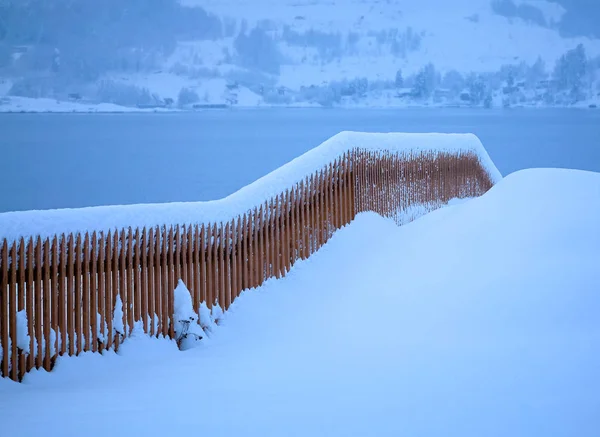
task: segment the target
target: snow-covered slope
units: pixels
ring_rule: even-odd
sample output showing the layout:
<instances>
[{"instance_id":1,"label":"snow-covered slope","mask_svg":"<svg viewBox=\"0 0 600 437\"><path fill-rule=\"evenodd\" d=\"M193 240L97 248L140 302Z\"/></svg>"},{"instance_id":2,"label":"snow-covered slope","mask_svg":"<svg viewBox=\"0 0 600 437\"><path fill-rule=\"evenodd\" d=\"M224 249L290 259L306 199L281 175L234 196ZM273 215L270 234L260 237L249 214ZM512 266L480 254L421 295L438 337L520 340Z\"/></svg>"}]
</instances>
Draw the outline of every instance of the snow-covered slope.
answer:
<instances>
[{"instance_id":1,"label":"snow-covered slope","mask_svg":"<svg viewBox=\"0 0 600 437\"><path fill-rule=\"evenodd\" d=\"M372 214L365 214L336 234L322 250L307 261L298 263L287 277L241 295L204 347L179 353L173 343L137 337L127 340L119 352L59 359L54 371L28 374L23 385L0 380L0 416L5 435L90 436L178 435L207 434L214 436L393 436L528 437L533 436L596 437L598 431L600 347L600 326L598 322L600 279L600 173L542 169L518 172L505 178L481 198L435 212L403 228Z\"/></svg>"},{"instance_id":2,"label":"snow-covered slope","mask_svg":"<svg viewBox=\"0 0 600 437\"><path fill-rule=\"evenodd\" d=\"M160 72L160 80L150 74L133 81L160 95L173 97L182 80L178 72L200 76L186 84L196 91L204 102L227 102L238 106L287 105L307 101L306 95L299 98L294 94L303 87L327 85L333 82L363 78L373 83L379 81L374 87L383 91L369 91L369 96L358 99L359 106L405 106L407 102L399 101L393 83L399 69L405 78L415 74L427 64L432 63L441 75L453 70L464 74L497 72L504 66L524 63L531 66L540 58L545 63L546 73L551 72L558 58L581 43L590 58L600 55L600 40L581 37L562 38L557 25L565 11L559 4L545 0L518 0L512 4L534 7L544 24L528 21L522 18L501 16L493 11L492 0L424 0L416 2L412 0L184 0L184 4L201 6L221 19L230 34L219 40L182 42L166 62L165 69L170 73ZM274 40L280 58L276 62L278 72L272 75L245 71L235 44L236 35L259 28ZM260 91L268 81L276 87L275 96L262 96ZM232 91L227 88L228 83L240 83L240 88ZM357 103L351 99L342 105L353 106ZM502 98L498 99L495 106L502 106ZM588 95L595 96L597 91L590 91ZM456 95L451 104L458 104ZM316 101L327 100L327 96Z\"/></svg>"},{"instance_id":3,"label":"snow-covered slope","mask_svg":"<svg viewBox=\"0 0 600 437\"><path fill-rule=\"evenodd\" d=\"M429 62L433 62L440 71L447 71L453 69L463 72L496 71L503 65L524 61L531 64L540 56L551 66L561 54L582 42L592 56L600 54L600 42L586 38L564 39L552 24L558 22L564 11L558 4L543 0L523 0L517 3L529 4L539 9L549 26L544 27L518 18L510 19L493 13L490 0L455 0L451 1L429 0L389 0L385 1L367 0L184 0L189 4L198 5L223 17L230 17L238 22L246 21L248 29L261 24L270 28L276 37L286 26L300 34L311 30L340 36L348 52L340 58L329 62L314 54L314 47L290 46L283 40L281 45L290 62L281 74L280 83L291 88L345 78L364 77L371 79L393 79L397 69L401 68L407 73L413 73ZM405 32L409 27L415 37L420 37L419 47L395 54L390 51L390 40L378 40L377 34L392 31ZM221 58L223 53L210 53L205 49L198 54ZM352 33L357 40L350 50L348 38Z\"/></svg>"}]
</instances>

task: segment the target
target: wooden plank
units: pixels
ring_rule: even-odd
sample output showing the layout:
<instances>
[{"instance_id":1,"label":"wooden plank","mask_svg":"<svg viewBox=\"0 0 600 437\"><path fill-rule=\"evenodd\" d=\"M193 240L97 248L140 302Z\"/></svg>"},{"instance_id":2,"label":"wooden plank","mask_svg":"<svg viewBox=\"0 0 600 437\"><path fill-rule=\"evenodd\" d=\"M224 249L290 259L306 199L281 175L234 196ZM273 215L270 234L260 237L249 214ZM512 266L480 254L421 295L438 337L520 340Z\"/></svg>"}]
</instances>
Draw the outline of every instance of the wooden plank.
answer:
<instances>
[{"instance_id":1,"label":"wooden plank","mask_svg":"<svg viewBox=\"0 0 600 437\"><path fill-rule=\"evenodd\" d=\"M11 265L9 284L9 294L8 298L9 308L9 320L10 330L9 334L11 342L10 355L10 378L15 381L19 381L18 352L17 343L18 343L17 320L17 272L18 268L17 253L17 242L13 242L10 249Z\"/></svg>"},{"instance_id":2,"label":"wooden plank","mask_svg":"<svg viewBox=\"0 0 600 437\"><path fill-rule=\"evenodd\" d=\"M27 266L27 286L26 309L28 320L28 334L30 339L29 348L29 354L27 358L27 371L28 371L35 367L35 326L34 322L35 318L34 307L34 294L35 290L34 285L34 241L30 236L27 246L27 256L26 260ZM2 301L1 295L5 292L5 288L0 288L0 306ZM0 321L0 333L2 332L2 324ZM0 334L0 344L2 344L1 337L3 336ZM0 376L2 373L0 368L0 370Z\"/></svg>"},{"instance_id":3,"label":"wooden plank","mask_svg":"<svg viewBox=\"0 0 600 437\"><path fill-rule=\"evenodd\" d=\"M139 228L136 228L136 238L135 260L134 262L137 270L139 267L139 274L140 280L136 283L140 286L136 286L136 295L139 300L140 307L137 319L142 321L144 332L149 334L148 317L148 258L147 233L145 226L140 234Z\"/></svg>"},{"instance_id":4,"label":"wooden plank","mask_svg":"<svg viewBox=\"0 0 600 437\"><path fill-rule=\"evenodd\" d=\"M70 234L68 238L67 265L67 307L65 311L65 316L67 319L67 329L69 349L69 356L75 355L75 329L74 325L75 319L75 269L75 259L74 257L75 247L73 234Z\"/></svg>"},{"instance_id":5,"label":"wooden plank","mask_svg":"<svg viewBox=\"0 0 600 437\"><path fill-rule=\"evenodd\" d=\"M111 349L114 343L113 334L113 313L114 309L113 302L113 277L112 273L113 257L114 252L112 247L113 243L113 234L109 231L106 238L106 251L105 274L105 316L107 332L105 349Z\"/></svg>"},{"instance_id":6,"label":"wooden plank","mask_svg":"<svg viewBox=\"0 0 600 437\"><path fill-rule=\"evenodd\" d=\"M161 304L163 315L162 324L163 326L162 333L165 337L169 337L169 318L171 315L169 307L169 291L173 284L173 278L171 269L173 265L173 227L168 231L165 226L163 246L163 268L161 269L163 277L163 290L161 296Z\"/></svg>"},{"instance_id":7,"label":"wooden plank","mask_svg":"<svg viewBox=\"0 0 600 437\"><path fill-rule=\"evenodd\" d=\"M18 293L17 306L18 304L18 311L26 311L25 302L26 295L25 268L25 241L22 236L19 243L19 253L18 258L19 258ZM19 350L19 358L18 356L19 365L18 374L21 379L26 372L26 358L27 352Z\"/></svg>"},{"instance_id":8,"label":"wooden plank","mask_svg":"<svg viewBox=\"0 0 600 437\"><path fill-rule=\"evenodd\" d=\"M2 272L0 287L0 343L3 351L9 351L9 325L8 300L9 296L8 281L8 271L9 256L8 243L6 239L3 240L0 256L0 260ZM0 364L0 376L5 377L9 377L9 365L8 354L4 352L3 358Z\"/></svg>"},{"instance_id":9,"label":"wooden plank","mask_svg":"<svg viewBox=\"0 0 600 437\"><path fill-rule=\"evenodd\" d=\"M69 256L69 248L67 238L63 233L60 242L60 257L59 282L59 294L58 299L60 303L61 301L59 315L59 326L61 338L61 345L59 353L61 355L68 353L68 344L70 339L69 328L69 319L73 318L72 291L68 281L73 281L73 275L68 276L67 271L69 263L72 263L72 259Z\"/></svg>"},{"instance_id":10,"label":"wooden plank","mask_svg":"<svg viewBox=\"0 0 600 437\"><path fill-rule=\"evenodd\" d=\"M188 255L187 232L187 228L184 224L181 231L181 259L180 263L181 267L181 272L180 277L190 292L193 297L193 284L188 281L187 256Z\"/></svg>"},{"instance_id":11,"label":"wooden plank","mask_svg":"<svg viewBox=\"0 0 600 437\"><path fill-rule=\"evenodd\" d=\"M275 199L271 198L270 200L268 209L269 213L268 221L269 225L269 229L270 249L269 253L270 267L269 277L274 277L276 274L276 234L275 230L276 226L275 205Z\"/></svg>"},{"instance_id":12,"label":"wooden plank","mask_svg":"<svg viewBox=\"0 0 600 437\"><path fill-rule=\"evenodd\" d=\"M212 294L213 304L216 303L222 304L219 302L220 294L219 257L219 238L217 224L213 224L212 233L212 273L213 295Z\"/></svg>"},{"instance_id":13,"label":"wooden plank","mask_svg":"<svg viewBox=\"0 0 600 437\"><path fill-rule=\"evenodd\" d=\"M113 321L113 346L115 351L117 351L120 345L122 332L117 332L115 328L115 324L125 322L114 320L114 314L117 301L117 296L119 296L123 305L123 296L120 292L119 281L119 273L120 255L119 232L115 230L113 234L112 251L112 295L112 299L110 311L110 316ZM126 314L123 310L123 318Z\"/></svg>"},{"instance_id":14,"label":"wooden plank","mask_svg":"<svg viewBox=\"0 0 600 437\"><path fill-rule=\"evenodd\" d=\"M126 239L127 245L127 256L126 279L127 301L127 321L129 326L128 333L129 336L133 328L135 320L136 321L135 314L136 310L139 312L139 303L136 309L136 303L134 291L134 284L139 282L136 277L137 271L137 265L133 268L133 231L131 227L128 227Z\"/></svg>"},{"instance_id":15,"label":"wooden plank","mask_svg":"<svg viewBox=\"0 0 600 437\"><path fill-rule=\"evenodd\" d=\"M290 196L289 200L290 204L290 229L290 269L295 263L298 257L297 254L297 234L296 232L297 226L296 222L297 218L296 204L297 206L296 197L296 191L297 187L295 185L290 192Z\"/></svg>"},{"instance_id":16,"label":"wooden plank","mask_svg":"<svg viewBox=\"0 0 600 437\"><path fill-rule=\"evenodd\" d=\"M60 352L59 345L61 339L60 336L59 315L64 302L60 300L59 291L60 293L58 270L59 272L59 245L57 236L54 236L51 245L51 265L50 288L50 299L51 311L50 315L51 323L51 327L55 334L54 344L52 344L55 353L53 355L51 359L55 359L56 355Z\"/></svg>"},{"instance_id":17,"label":"wooden plank","mask_svg":"<svg viewBox=\"0 0 600 437\"><path fill-rule=\"evenodd\" d=\"M103 352L106 343L105 330L106 323L105 302L105 280L106 282L105 272L106 239L102 232L98 241L99 260L98 269L98 292L97 303L99 322L99 331L96 339L102 339L97 341L98 345L98 351Z\"/></svg>"},{"instance_id":18,"label":"wooden plank","mask_svg":"<svg viewBox=\"0 0 600 437\"><path fill-rule=\"evenodd\" d=\"M308 178L305 182L304 179L301 183L301 228L302 250L302 259L306 259L309 255L308 240L308 228L309 224L308 215L308 182L307 184Z\"/></svg>"},{"instance_id":19,"label":"wooden plank","mask_svg":"<svg viewBox=\"0 0 600 437\"><path fill-rule=\"evenodd\" d=\"M213 256L213 243L214 245L212 227L210 224L207 226L206 243L206 248L205 246L207 269L206 284L206 301L208 308L212 309L212 307L215 301L214 286Z\"/></svg>"},{"instance_id":20,"label":"wooden plank","mask_svg":"<svg viewBox=\"0 0 600 437\"><path fill-rule=\"evenodd\" d=\"M221 245L221 251L225 245L221 261L224 267L222 272L223 282L224 305L223 309L226 310L228 309L231 303L230 286L229 278L230 272L230 262L231 250L230 237L231 239L230 231L231 233L229 222L225 224L223 237L224 241L223 245L223 241Z\"/></svg>"},{"instance_id":21,"label":"wooden plank","mask_svg":"<svg viewBox=\"0 0 600 437\"><path fill-rule=\"evenodd\" d=\"M225 239L225 231L223 223L221 221L219 228L219 288L220 286L219 302L223 310L227 310L226 301L226 295L225 272L225 248L226 244Z\"/></svg>"},{"instance_id":22,"label":"wooden plank","mask_svg":"<svg viewBox=\"0 0 600 437\"><path fill-rule=\"evenodd\" d=\"M274 200L275 206L275 216L274 214L275 222L275 270L276 278L281 278L282 264L282 241L281 218L281 206L280 197L276 196Z\"/></svg>"},{"instance_id":23,"label":"wooden plank","mask_svg":"<svg viewBox=\"0 0 600 437\"><path fill-rule=\"evenodd\" d=\"M250 256L251 261L250 266L251 283L251 287L257 287L260 283L259 281L258 270L260 263L258 256L258 208L255 207L251 214L250 227L252 231L252 235L250 241Z\"/></svg>"},{"instance_id":24,"label":"wooden plank","mask_svg":"<svg viewBox=\"0 0 600 437\"><path fill-rule=\"evenodd\" d=\"M82 328L83 351L90 351L91 347L90 330L91 330L90 321L90 300L91 302L90 275L89 269L90 263L90 242L89 233L86 232L83 243L83 256L84 262L82 272L83 277L82 297L83 312L82 323L83 323Z\"/></svg>"},{"instance_id":25,"label":"wooden plank","mask_svg":"<svg viewBox=\"0 0 600 437\"><path fill-rule=\"evenodd\" d=\"M206 236L206 230L204 224L200 228L200 232L199 237L197 240L199 254L200 264L200 303L204 302L208 302L207 287L207 258L206 253L207 249Z\"/></svg>"},{"instance_id":26,"label":"wooden plank","mask_svg":"<svg viewBox=\"0 0 600 437\"><path fill-rule=\"evenodd\" d=\"M143 277L146 273L141 271L140 258L141 245L139 228L136 228L132 238L135 242L134 246L132 241L130 244L130 256L133 256L133 263L131 263L132 281L134 309L134 313L133 317L135 322L141 321L144 327L144 332L146 332L147 306L142 304L142 297L141 288L144 281ZM143 258L147 258L145 252Z\"/></svg>"},{"instance_id":27,"label":"wooden plank","mask_svg":"<svg viewBox=\"0 0 600 437\"><path fill-rule=\"evenodd\" d=\"M213 283L213 303L218 302L220 295L219 257L219 241L217 224L215 223L213 226L212 239L213 261L213 277L212 275ZM218 303L221 304L221 302Z\"/></svg>"},{"instance_id":28,"label":"wooden plank","mask_svg":"<svg viewBox=\"0 0 600 437\"><path fill-rule=\"evenodd\" d=\"M199 299L199 289L196 285L196 282L194 272L193 247L194 245L193 231L192 226L188 226L185 240L185 244L187 251L187 255L184 259L184 265L187 272L186 279L187 280L186 284L192 292L192 300L194 311L198 312L199 307L196 303Z\"/></svg>"},{"instance_id":29,"label":"wooden plank","mask_svg":"<svg viewBox=\"0 0 600 437\"><path fill-rule=\"evenodd\" d=\"M35 322L35 328L37 345L37 349L35 362L36 368L41 368L43 365L43 337L42 318L43 302L42 304L43 292L42 288L43 280L43 244L40 236L37 237L35 248L35 298L34 302Z\"/></svg>"},{"instance_id":30,"label":"wooden plank","mask_svg":"<svg viewBox=\"0 0 600 437\"><path fill-rule=\"evenodd\" d=\"M175 277L173 253L174 239L174 230L171 225L169 232L168 240L169 242L168 260L169 264L168 270L169 276L169 286L167 292L167 305L168 311L167 313L168 329L167 335L171 338L175 338L174 331L174 322L172 319L174 316L174 289L176 285L177 281Z\"/></svg>"},{"instance_id":31,"label":"wooden plank","mask_svg":"<svg viewBox=\"0 0 600 437\"><path fill-rule=\"evenodd\" d=\"M98 249L97 234L94 230L91 240L91 246L88 250L92 252L88 255L91 259L90 280L90 318L89 322L91 327L91 336L89 344L93 352L97 352L98 348L98 301L98 277L97 273Z\"/></svg>"},{"instance_id":32,"label":"wooden plank","mask_svg":"<svg viewBox=\"0 0 600 437\"><path fill-rule=\"evenodd\" d=\"M248 250L248 242L249 238L248 221L247 216L244 212L242 223L243 232L242 253L243 266L242 267L242 289L249 289L248 272L249 259Z\"/></svg>"},{"instance_id":33,"label":"wooden plank","mask_svg":"<svg viewBox=\"0 0 600 437\"><path fill-rule=\"evenodd\" d=\"M323 216L323 243L327 242L329 238L330 229L331 221L330 214L331 212L330 203L331 177L332 179L331 170L331 163L328 168L327 166L324 173L323 188L324 196L323 209L324 207Z\"/></svg>"},{"instance_id":34,"label":"wooden plank","mask_svg":"<svg viewBox=\"0 0 600 437\"><path fill-rule=\"evenodd\" d=\"M283 248L283 260L282 273L285 277L290 268L290 230L290 205L289 190L286 189L285 193L282 196L282 206L283 240L284 245Z\"/></svg>"},{"instance_id":35,"label":"wooden plank","mask_svg":"<svg viewBox=\"0 0 600 437\"><path fill-rule=\"evenodd\" d=\"M123 326L124 330L123 335L123 341L127 336L130 331L130 327L128 330L129 320L129 316L131 312L131 301L129 292L131 288L128 286L129 278L129 273L126 265L128 253L127 236L124 228L122 229L120 235L119 267L118 269L119 275L119 293L122 302L123 318Z\"/></svg>"},{"instance_id":36,"label":"wooden plank","mask_svg":"<svg viewBox=\"0 0 600 437\"><path fill-rule=\"evenodd\" d=\"M230 265L229 273L229 277L230 285L229 283L230 295L230 304L234 301L237 296L236 276L237 268L236 256L237 256L236 246L237 231L236 233L235 219L232 219L230 227L230 231L231 243L230 250L229 267Z\"/></svg>"},{"instance_id":37,"label":"wooden plank","mask_svg":"<svg viewBox=\"0 0 600 437\"><path fill-rule=\"evenodd\" d=\"M82 267L81 263L82 251L82 247L81 234L77 234L76 240L74 257L75 261L75 307L74 311L75 321L75 331L76 339L75 352L78 356L83 350L82 344L83 336L82 320L83 318L83 306L82 297L83 293L82 280Z\"/></svg>"},{"instance_id":38,"label":"wooden plank","mask_svg":"<svg viewBox=\"0 0 600 437\"><path fill-rule=\"evenodd\" d=\"M174 232L174 245L175 251L173 261L173 288L176 287L179 280L182 279L181 268L181 237L180 226L176 225Z\"/></svg>"},{"instance_id":39,"label":"wooden plank","mask_svg":"<svg viewBox=\"0 0 600 437\"><path fill-rule=\"evenodd\" d=\"M154 278L154 284L153 288L154 298L154 313L152 322L155 326L152 334L158 336L162 331L162 301L161 297L162 291L162 280L161 274L162 270L161 259L162 246L161 239L161 233L159 227L156 227L154 231L154 241L151 240L154 250L154 262L153 266Z\"/></svg>"},{"instance_id":40,"label":"wooden plank","mask_svg":"<svg viewBox=\"0 0 600 437\"><path fill-rule=\"evenodd\" d=\"M143 250L144 255L143 259L145 259L146 252L148 256L147 260L146 271L147 316L147 321L148 325L146 330L151 336L155 335L154 324L155 311L154 290L154 251L155 243L154 239L155 237L153 228L149 228L148 230L144 229L144 242L146 246L146 250Z\"/></svg>"},{"instance_id":41,"label":"wooden plank","mask_svg":"<svg viewBox=\"0 0 600 437\"><path fill-rule=\"evenodd\" d=\"M260 274L259 279L256 283L256 285L262 284L269 276L271 271L271 246L270 248L271 240L269 234L270 230L269 219L269 209L267 204L265 201L265 206L261 205L256 216L257 222L255 226L258 228L257 249L257 257L259 266L258 270Z\"/></svg>"},{"instance_id":42,"label":"wooden plank","mask_svg":"<svg viewBox=\"0 0 600 437\"><path fill-rule=\"evenodd\" d=\"M50 242L48 238L44 242L43 252L44 256L43 273L43 282L42 286L43 292L43 318L42 325L43 323L44 343L45 347L44 354L44 360L43 364L45 369L50 372L51 368L51 359L52 355L51 334L51 288L50 284L51 282L49 265L50 267Z\"/></svg>"},{"instance_id":43,"label":"wooden plank","mask_svg":"<svg viewBox=\"0 0 600 437\"><path fill-rule=\"evenodd\" d=\"M242 221L241 216L238 216L237 231L237 271L236 269L237 283L236 298L240 295L243 288L242 283L243 253L243 234Z\"/></svg>"},{"instance_id":44,"label":"wooden plank","mask_svg":"<svg viewBox=\"0 0 600 437\"><path fill-rule=\"evenodd\" d=\"M193 230L190 247L192 250L192 260L190 264L192 268L194 277L194 307L196 312L199 312L200 305L203 300L202 266L200 259L200 229L198 224L195 224Z\"/></svg>"}]
</instances>

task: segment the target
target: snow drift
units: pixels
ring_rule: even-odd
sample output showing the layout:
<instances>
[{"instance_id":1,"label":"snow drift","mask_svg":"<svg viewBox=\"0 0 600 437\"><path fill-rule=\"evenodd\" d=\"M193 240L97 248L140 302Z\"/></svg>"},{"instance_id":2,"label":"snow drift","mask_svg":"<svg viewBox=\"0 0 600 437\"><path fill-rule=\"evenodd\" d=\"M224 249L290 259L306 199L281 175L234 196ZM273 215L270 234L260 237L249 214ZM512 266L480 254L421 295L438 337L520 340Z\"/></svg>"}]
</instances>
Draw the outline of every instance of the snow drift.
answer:
<instances>
[{"instance_id":1,"label":"snow drift","mask_svg":"<svg viewBox=\"0 0 600 437\"><path fill-rule=\"evenodd\" d=\"M480 198L439 210L403 227L372 213L360 214L353 223L336 233L321 250L306 261L298 262L285 279L270 282L238 298L204 347L178 353L172 342L137 338L126 341L117 356L111 352L103 356L87 354L77 358L60 358L53 373L31 372L22 385L0 380L0 407L3 433L32 436L44 431L47 435L80 436L83 429L88 436L157 434L182 435L200 431L217 436L237 435L342 436L352 435L487 436L569 436L595 437L598 432L600 347L600 327L597 316L600 305L600 174L563 170L528 170L509 175Z\"/></svg>"}]
</instances>

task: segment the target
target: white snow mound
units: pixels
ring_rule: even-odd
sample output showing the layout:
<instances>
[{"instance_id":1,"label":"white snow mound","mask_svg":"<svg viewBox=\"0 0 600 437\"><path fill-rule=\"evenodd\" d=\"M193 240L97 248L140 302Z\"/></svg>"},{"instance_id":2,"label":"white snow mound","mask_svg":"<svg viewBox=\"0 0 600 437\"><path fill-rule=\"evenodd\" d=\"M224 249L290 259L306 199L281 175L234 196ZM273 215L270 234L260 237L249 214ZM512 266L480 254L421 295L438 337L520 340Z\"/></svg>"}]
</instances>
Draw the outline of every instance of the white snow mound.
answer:
<instances>
[{"instance_id":1,"label":"white snow mound","mask_svg":"<svg viewBox=\"0 0 600 437\"><path fill-rule=\"evenodd\" d=\"M227 313L227 322L215 329L209 345L178 354L170 353L142 363L131 356L60 358L54 373L33 372L22 385L0 381L0 408L5 435L35 436L48 431L47 423L54 423L53 435L79 436L83 428L90 437L145 435L185 435L198 431L217 436L390 436L531 437L596 437L600 407L600 325L597 318L600 305L600 174L562 170L528 170L509 175L482 197L438 210L402 228L372 213L361 214L307 261L297 263L285 279L268 281L262 288L242 293ZM148 347L164 348L164 339L139 345L141 355Z\"/></svg>"}]
</instances>

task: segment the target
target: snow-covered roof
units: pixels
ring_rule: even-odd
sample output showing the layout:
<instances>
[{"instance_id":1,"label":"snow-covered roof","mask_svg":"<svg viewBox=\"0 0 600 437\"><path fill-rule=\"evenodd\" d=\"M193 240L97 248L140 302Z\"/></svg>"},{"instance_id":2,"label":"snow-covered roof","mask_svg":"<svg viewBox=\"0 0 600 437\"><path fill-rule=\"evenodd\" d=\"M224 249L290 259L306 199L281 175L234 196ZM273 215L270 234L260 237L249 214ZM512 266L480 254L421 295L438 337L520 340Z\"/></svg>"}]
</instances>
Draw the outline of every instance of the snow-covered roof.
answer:
<instances>
[{"instance_id":1,"label":"snow-covered roof","mask_svg":"<svg viewBox=\"0 0 600 437\"><path fill-rule=\"evenodd\" d=\"M229 221L279 195L340 157L345 153L357 148L374 151L384 151L403 154L424 152L475 153L494 184L502 178L478 138L472 134L363 133L346 131L338 134L308 152L225 198L212 201L89 207L85 208L1 213L0 218L0 239L15 240L21 237L49 237L63 233L105 231L117 229L168 225L224 222Z\"/></svg>"}]
</instances>

